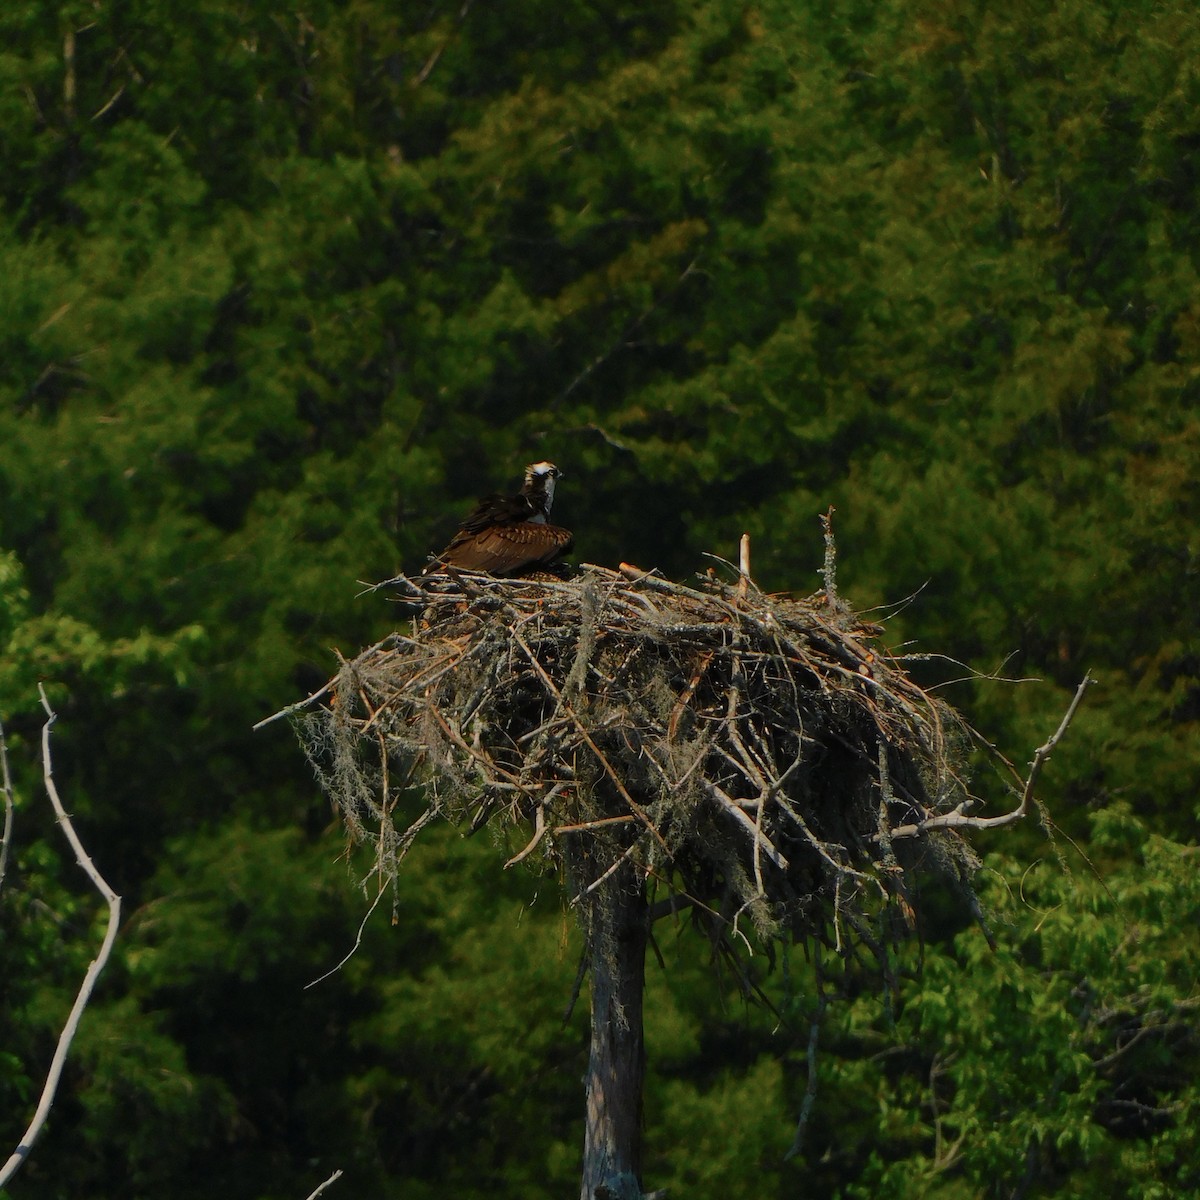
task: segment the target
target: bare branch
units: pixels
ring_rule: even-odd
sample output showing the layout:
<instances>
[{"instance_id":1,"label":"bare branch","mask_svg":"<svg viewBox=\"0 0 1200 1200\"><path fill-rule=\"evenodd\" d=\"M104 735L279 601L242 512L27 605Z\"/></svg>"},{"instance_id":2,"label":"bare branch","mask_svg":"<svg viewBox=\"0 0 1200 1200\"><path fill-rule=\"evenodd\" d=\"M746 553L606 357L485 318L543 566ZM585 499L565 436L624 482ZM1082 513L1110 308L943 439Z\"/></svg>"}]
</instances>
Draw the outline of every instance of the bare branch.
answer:
<instances>
[{"instance_id":1,"label":"bare branch","mask_svg":"<svg viewBox=\"0 0 1200 1200\"><path fill-rule=\"evenodd\" d=\"M545 819L545 804L538 804L535 811L535 831L531 839L524 848L504 863L505 870L524 860L538 845L547 830Z\"/></svg>"},{"instance_id":2,"label":"bare branch","mask_svg":"<svg viewBox=\"0 0 1200 1200\"><path fill-rule=\"evenodd\" d=\"M0 768L4 801L4 815L3 836L0 842L0 889L2 889L5 876L12 833L14 810L13 790L7 756L6 742L2 725L0 723Z\"/></svg>"},{"instance_id":3,"label":"bare branch","mask_svg":"<svg viewBox=\"0 0 1200 1200\"><path fill-rule=\"evenodd\" d=\"M616 816L597 819L574 824L554 827L551 831L555 836L587 831L607 826L630 823L637 819L631 814L625 814Z\"/></svg>"},{"instance_id":4,"label":"bare branch","mask_svg":"<svg viewBox=\"0 0 1200 1200\"><path fill-rule=\"evenodd\" d=\"M823 576L825 598L831 610L840 613L846 610L837 589L836 576L836 544L833 532L833 515L836 510L831 504L820 519L823 531L825 546L824 564L819 573Z\"/></svg>"},{"instance_id":5,"label":"bare branch","mask_svg":"<svg viewBox=\"0 0 1200 1200\"><path fill-rule=\"evenodd\" d=\"M327 1179L316 1188L305 1200L316 1200L328 1187L339 1179L343 1173L342 1169L338 1169Z\"/></svg>"},{"instance_id":6,"label":"bare branch","mask_svg":"<svg viewBox=\"0 0 1200 1200\"><path fill-rule=\"evenodd\" d=\"M1024 818L1034 797L1036 781L1044 764L1072 721L1087 689L1097 681L1085 674L1058 728L1045 743L1036 750L1022 793L1020 804L1008 813L993 817L972 817L965 815L963 803L950 812L933 816L921 821L897 827L890 831L891 840L918 836L935 829L981 829L1007 826Z\"/></svg>"},{"instance_id":7,"label":"bare branch","mask_svg":"<svg viewBox=\"0 0 1200 1200\"><path fill-rule=\"evenodd\" d=\"M807 1071L807 1083L792 1143L784 1157L785 1161L792 1159L801 1152L808 1123L816 1097L818 1083L817 1056L820 1031L827 1002L826 994L822 988L818 988L818 1004L811 1023L806 1053Z\"/></svg>"},{"instance_id":8,"label":"bare branch","mask_svg":"<svg viewBox=\"0 0 1200 1200\"><path fill-rule=\"evenodd\" d=\"M345 965L357 952L361 945L366 926L385 893L386 889L381 878L379 887L375 898L364 915L359 925L354 942L350 950L331 968L315 979L304 985L303 991L315 987L341 970Z\"/></svg>"},{"instance_id":9,"label":"bare branch","mask_svg":"<svg viewBox=\"0 0 1200 1200\"><path fill-rule=\"evenodd\" d=\"M308 707L330 691L335 681L332 680L303 700L292 704L259 721L252 727L252 731L256 731L279 719L287 717Z\"/></svg>"},{"instance_id":10,"label":"bare branch","mask_svg":"<svg viewBox=\"0 0 1200 1200\"><path fill-rule=\"evenodd\" d=\"M1037 749L1025 787L1019 809L1020 815L1024 815L1033 796L1036 780L1044 764L1072 721L1086 691L1095 681L1086 672L1058 728L1044 744Z\"/></svg>"},{"instance_id":11,"label":"bare branch","mask_svg":"<svg viewBox=\"0 0 1200 1200\"><path fill-rule=\"evenodd\" d=\"M58 1042L36 1111L18 1146L0 1171L0 1188L4 1187L26 1160L47 1119L56 1094L67 1055L98 978L108 961L120 922L121 899L104 879L81 843L63 806L53 778L50 744L50 732L57 718L49 704L44 688L39 684L41 702L47 716L42 733L42 751L44 784L58 820L79 864L108 905L108 923L99 953L89 966Z\"/></svg>"},{"instance_id":12,"label":"bare branch","mask_svg":"<svg viewBox=\"0 0 1200 1200\"><path fill-rule=\"evenodd\" d=\"M570 902L572 908L595 892L617 872L623 864L632 859L638 848L638 841L635 840L590 884L575 895Z\"/></svg>"},{"instance_id":13,"label":"bare branch","mask_svg":"<svg viewBox=\"0 0 1200 1200\"><path fill-rule=\"evenodd\" d=\"M781 870L786 872L789 867L788 861L761 831L761 824L751 819L746 813L720 786L706 779L702 781L707 791L717 800L721 807L733 817L748 833L756 852L760 847L771 861Z\"/></svg>"}]
</instances>

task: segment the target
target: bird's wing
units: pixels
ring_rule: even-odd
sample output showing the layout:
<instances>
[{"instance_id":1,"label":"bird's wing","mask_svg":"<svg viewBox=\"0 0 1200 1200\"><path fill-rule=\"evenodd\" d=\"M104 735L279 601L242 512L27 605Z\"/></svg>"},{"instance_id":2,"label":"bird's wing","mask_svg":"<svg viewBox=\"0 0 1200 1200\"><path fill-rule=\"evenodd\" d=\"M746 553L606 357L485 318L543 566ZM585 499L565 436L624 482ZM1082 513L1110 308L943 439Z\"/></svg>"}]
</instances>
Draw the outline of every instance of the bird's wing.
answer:
<instances>
[{"instance_id":1,"label":"bird's wing","mask_svg":"<svg viewBox=\"0 0 1200 1200\"><path fill-rule=\"evenodd\" d=\"M522 521L516 523L492 526L475 532L461 530L439 557L441 563L466 570L481 571L499 575L511 574L530 567L548 564L570 551L574 537L566 528L540 523Z\"/></svg>"},{"instance_id":2,"label":"bird's wing","mask_svg":"<svg viewBox=\"0 0 1200 1200\"><path fill-rule=\"evenodd\" d=\"M533 511L528 501L522 495L507 497L497 494L482 498L462 523L459 533L477 533L489 527L528 519Z\"/></svg>"}]
</instances>

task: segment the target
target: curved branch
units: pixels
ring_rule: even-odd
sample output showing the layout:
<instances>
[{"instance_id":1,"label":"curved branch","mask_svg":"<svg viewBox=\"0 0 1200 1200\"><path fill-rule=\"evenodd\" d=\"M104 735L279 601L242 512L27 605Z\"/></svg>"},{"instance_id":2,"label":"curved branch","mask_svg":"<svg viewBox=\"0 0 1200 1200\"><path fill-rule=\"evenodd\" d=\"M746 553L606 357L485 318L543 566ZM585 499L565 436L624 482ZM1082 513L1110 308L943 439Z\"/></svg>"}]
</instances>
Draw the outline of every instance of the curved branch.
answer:
<instances>
[{"instance_id":1,"label":"curved branch","mask_svg":"<svg viewBox=\"0 0 1200 1200\"><path fill-rule=\"evenodd\" d=\"M890 834L892 840L920 835L930 830L950 828L962 828L979 829L1000 827L1015 823L1026 816L1035 791L1035 784L1043 766L1072 721L1086 691L1095 681L1086 673L1056 731L1036 750L1022 793L1019 805L1008 813L993 817L972 817L965 815L962 803L952 811L893 829Z\"/></svg>"},{"instance_id":2,"label":"curved branch","mask_svg":"<svg viewBox=\"0 0 1200 1200\"><path fill-rule=\"evenodd\" d=\"M0 839L0 890L2 887L6 873L9 850L11 842L14 810L13 791L7 756L6 744L2 725L0 725L0 772L4 803L4 818L2 839Z\"/></svg>"},{"instance_id":3,"label":"curved branch","mask_svg":"<svg viewBox=\"0 0 1200 1200\"><path fill-rule=\"evenodd\" d=\"M121 899L103 878L81 843L63 806L53 778L50 748L50 731L57 718L50 706L43 687L39 683L39 693L47 718L42 733L43 776L46 790L56 815L79 864L108 905L108 923L99 953L89 966L58 1042L36 1111L17 1148L0 1170L0 1188L4 1187L27 1158L49 1115L69 1049L98 978L107 963L119 928Z\"/></svg>"}]
</instances>

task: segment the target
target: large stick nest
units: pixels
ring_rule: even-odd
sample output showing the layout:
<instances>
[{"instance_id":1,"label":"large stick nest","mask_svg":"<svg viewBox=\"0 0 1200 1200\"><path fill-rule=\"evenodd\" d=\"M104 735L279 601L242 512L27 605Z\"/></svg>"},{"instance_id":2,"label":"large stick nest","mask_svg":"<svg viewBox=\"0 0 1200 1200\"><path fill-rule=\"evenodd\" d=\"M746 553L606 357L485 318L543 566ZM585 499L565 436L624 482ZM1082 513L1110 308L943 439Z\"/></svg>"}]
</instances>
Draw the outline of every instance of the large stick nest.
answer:
<instances>
[{"instance_id":1,"label":"large stick nest","mask_svg":"<svg viewBox=\"0 0 1200 1200\"><path fill-rule=\"evenodd\" d=\"M354 837L375 839L378 871L390 878L421 828L440 818L475 831L487 823L504 835L512 858L565 866L573 899L589 896L629 860L661 889L728 931L749 918L760 934L875 941L865 917L889 911L912 917L906 882L912 867L931 864L966 889L977 860L952 825L971 803L962 777L972 733L951 708L922 689L875 640L880 631L849 612L835 593L829 559L826 591L801 601L710 580L696 588L588 565L571 581L522 581L463 574L396 578L385 585L417 612L411 632L394 634L343 666L328 687L329 704L302 719L308 751ZM427 807L413 821L399 799L420 784Z\"/></svg>"}]
</instances>

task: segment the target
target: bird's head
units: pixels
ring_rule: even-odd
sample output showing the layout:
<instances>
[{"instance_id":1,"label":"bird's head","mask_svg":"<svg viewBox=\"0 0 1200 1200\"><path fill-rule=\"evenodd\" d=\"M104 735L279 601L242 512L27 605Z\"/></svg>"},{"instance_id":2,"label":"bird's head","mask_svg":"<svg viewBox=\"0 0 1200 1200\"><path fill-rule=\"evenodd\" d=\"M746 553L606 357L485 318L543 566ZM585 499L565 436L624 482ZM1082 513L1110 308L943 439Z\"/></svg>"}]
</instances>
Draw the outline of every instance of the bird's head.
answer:
<instances>
[{"instance_id":1,"label":"bird's head","mask_svg":"<svg viewBox=\"0 0 1200 1200\"><path fill-rule=\"evenodd\" d=\"M562 476L562 471L553 463L544 461L532 464L526 467L524 490L527 495L539 494L545 496L543 510L548 515L553 501L555 481Z\"/></svg>"}]
</instances>

